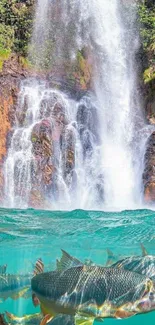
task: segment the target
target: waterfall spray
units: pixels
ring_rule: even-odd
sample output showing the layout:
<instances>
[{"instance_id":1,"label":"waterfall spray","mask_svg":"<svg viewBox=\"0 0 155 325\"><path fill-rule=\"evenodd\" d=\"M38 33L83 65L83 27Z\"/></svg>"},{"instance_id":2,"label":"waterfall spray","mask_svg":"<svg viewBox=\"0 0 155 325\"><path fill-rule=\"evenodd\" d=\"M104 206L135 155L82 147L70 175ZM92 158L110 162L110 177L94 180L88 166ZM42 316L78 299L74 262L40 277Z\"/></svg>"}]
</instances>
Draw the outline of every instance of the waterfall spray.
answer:
<instances>
[{"instance_id":1,"label":"waterfall spray","mask_svg":"<svg viewBox=\"0 0 155 325\"><path fill-rule=\"evenodd\" d=\"M78 208L91 209L115 209L130 208L140 204L141 196L142 161L144 144L149 131L145 126L139 100L137 84L136 54L139 47L139 38L136 20L136 2L119 0L94 0L90 1L74 0L45 1L38 0L32 38L29 53L29 57L37 69L64 67L66 61L71 63L75 61L78 50L86 49L91 55L93 68L92 77L93 91L87 93L79 100L70 98L70 96L50 88L45 83L30 79L21 87L18 109L16 113L17 121L5 166L5 189L8 205L21 207L31 205L30 200L31 195L39 189L40 196L44 197L43 208L60 209L74 209ZM48 148L48 154L37 154L40 139L36 140L38 133L38 124L40 129L44 128L49 131L45 141L42 134L42 149L45 143ZM21 114L25 114L21 123ZM60 115L63 122L58 121ZM44 177L44 170L48 171Z\"/></svg>"}]
</instances>

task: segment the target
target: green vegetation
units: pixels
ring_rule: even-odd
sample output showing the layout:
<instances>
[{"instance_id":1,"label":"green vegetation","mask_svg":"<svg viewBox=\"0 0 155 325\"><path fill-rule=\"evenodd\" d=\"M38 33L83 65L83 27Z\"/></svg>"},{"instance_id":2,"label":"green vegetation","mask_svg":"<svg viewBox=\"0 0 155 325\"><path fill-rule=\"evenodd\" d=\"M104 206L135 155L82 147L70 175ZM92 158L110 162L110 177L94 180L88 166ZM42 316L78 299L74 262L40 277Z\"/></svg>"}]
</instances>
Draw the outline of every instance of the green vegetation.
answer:
<instances>
[{"instance_id":1,"label":"green vegetation","mask_svg":"<svg viewBox=\"0 0 155 325\"><path fill-rule=\"evenodd\" d=\"M28 47L28 43L30 39L32 30L32 5L34 4L34 0L1 0L0 3L0 61L4 54L4 53L8 53L15 52L23 56L27 56Z\"/></svg>"},{"instance_id":2,"label":"green vegetation","mask_svg":"<svg viewBox=\"0 0 155 325\"><path fill-rule=\"evenodd\" d=\"M148 6L148 1L145 1L139 5L139 9L141 28L141 37L142 35L144 49L147 50L155 41L155 4L153 0L152 2L152 6L150 5ZM150 4L150 0L149 2Z\"/></svg>"},{"instance_id":3,"label":"green vegetation","mask_svg":"<svg viewBox=\"0 0 155 325\"><path fill-rule=\"evenodd\" d=\"M141 36L143 44L143 48L147 58L148 62L146 70L144 72L144 81L145 83L149 82L154 79L155 79L155 4L154 0L145 0L140 3L139 8L139 14L141 26L140 32L141 30Z\"/></svg>"},{"instance_id":4,"label":"green vegetation","mask_svg":"<svg viewBox=\"0 0 155 325\"><path fill-rule=\"evenodd\" d=\"M2 68L4 60L8 59L12 52L17 53L21 58L21 64L27 66L28 62L27 58L28 46L32 32L33 15L33 11L35 0L0 0L0 71ZM139 0L139 16L141 37L145 56L147 59L145 62L144 82L148 82L155 78L155 0ZM51 64L55 65L55 53L54 49L55 45L55 35L52 36L52 31L50 39L45 35L45 42L47 46L42 48L39 43L35 49L33 44L31 44L30 53L31 63L37 66L37 62L40 69L48 69ZM82 53L78 52L75 72L79 73L79 69L84 74L79 76L81 83L85 84L86 80L85 80L85 73L87 74L89 80L89 70L82 55ZM70 31L67 43L66 41L67 48L64 48L64 57L68 63L68 45L74 43L74 23ZM61 23L59 20L55 22L55 28L59 31ZM40 57L45 59L40 61Z\"/></svg>"},{"instance_id":5,"label":"green vegetation","mask_svg":"<svg viewBox=\"0 0 155 325\"><path fill-rule=\"evenodd\" d=\"M10 55L10 51L8 50L6 50L2 48L0 48L0 71L1 71L3 66L3 62L8 59Z\"/></svg>"}]
</instances>

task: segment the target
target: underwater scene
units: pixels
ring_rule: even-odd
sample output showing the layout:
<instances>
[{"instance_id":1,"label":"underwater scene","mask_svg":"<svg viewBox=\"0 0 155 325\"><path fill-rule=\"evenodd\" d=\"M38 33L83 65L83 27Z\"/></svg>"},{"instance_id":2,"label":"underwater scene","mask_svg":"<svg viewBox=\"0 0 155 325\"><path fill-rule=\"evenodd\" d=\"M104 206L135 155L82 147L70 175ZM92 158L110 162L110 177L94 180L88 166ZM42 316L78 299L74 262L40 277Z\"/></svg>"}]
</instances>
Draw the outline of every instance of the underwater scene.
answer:
<instances>
[{"instance_id":1,"label":"underwater scene","mask_svg":"<svg viewBox=\"0 0 155 325\"><path fill-rule=\"evenodd\" d=\"M108 325L155 325L155 75L155 0L0 0L0 7L0 325L96 325L103 322Z\"/></svg>"},{"instance_id":2,"label":"underwater scene","mask_svg":"<svg viewBox=\"0 0 155 325\"><path fill-rule=\"evenodd\" d=\"M71 258L71 265L68 264L68 269L72 266L74 262L81 261L81 265L91 266L105 266L109 268L115 267L120 269L122 264L117 261L124 261L124 269L128 263L129 270L135 267L138 260L140 259L142 267L142 273L145 268L151 273L152 279L155 272L155 227L154 222L155 212L150 210L134 210L118 212L87 211L77 210L71 212L35 210L31 209L24 210L6 209L0 209L0 253L0 314L3 314L0 324L29 324L39 325L41 321L39 305L35 304L35 299L32 299L31 280L34 275L34 270L41 268L44 264L44 272L49 271L53 271L61 268L61 261L67 266L67 258L65 261L65 256ZM105 324L123 324L130 325L154 324L155 312L144 313L123 319L104 319ZM60 316L49 323L54 324L67 324L72 325L75 321L73 316L66 316L60 317ZM77 324L92 324L88 322L83 323L77 322ZM96 320L94 324L99 324ZM64 260L61 258L63 254Z\"/></svg>"}]
</instances>

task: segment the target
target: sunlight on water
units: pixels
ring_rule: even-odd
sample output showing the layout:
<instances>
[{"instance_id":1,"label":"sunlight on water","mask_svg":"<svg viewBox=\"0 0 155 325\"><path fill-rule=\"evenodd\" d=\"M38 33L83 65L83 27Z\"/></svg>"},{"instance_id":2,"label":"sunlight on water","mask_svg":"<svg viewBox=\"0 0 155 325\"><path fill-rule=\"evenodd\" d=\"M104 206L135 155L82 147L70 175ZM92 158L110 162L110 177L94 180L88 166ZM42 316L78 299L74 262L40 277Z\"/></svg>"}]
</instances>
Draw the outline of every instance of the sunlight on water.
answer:
<instances>
[{"instance_id":1,"label":"sunlight on water","mask_svg":"<svg viewBox=\"0 0 155 325\"><path fill-rule=\"evenodd\" d=\"M61 248L80 260L90 259L97 264L105 265L107 260L107 254L106 249L108 248L114 253L116 261L126 256L135 255L141 255L140 243L143 243L150 255L155 253L155 228L154 224L155 212L147 210L123 211L119 213L76 210L71 212L56 212L33 210L14 210L0 209L0 216L1 221L0 230L0 265L7 264L7 272L11 274L27 274L32 272L36 259L41 257L45 265L45 270L54 270L56 266L56 259L61 257ZM27 299L20 298L16 300L8 299L0 304L0 312L8 311L19 316L27 314L39 312L39 307L35 308L32 303L31 298ZM104 322L108 324L123 323L129 325L144 324L148 322L152 324L155 314L151 313L145 315L137 316L122 321L109 319Z\"/></svg>"}]
</instances>

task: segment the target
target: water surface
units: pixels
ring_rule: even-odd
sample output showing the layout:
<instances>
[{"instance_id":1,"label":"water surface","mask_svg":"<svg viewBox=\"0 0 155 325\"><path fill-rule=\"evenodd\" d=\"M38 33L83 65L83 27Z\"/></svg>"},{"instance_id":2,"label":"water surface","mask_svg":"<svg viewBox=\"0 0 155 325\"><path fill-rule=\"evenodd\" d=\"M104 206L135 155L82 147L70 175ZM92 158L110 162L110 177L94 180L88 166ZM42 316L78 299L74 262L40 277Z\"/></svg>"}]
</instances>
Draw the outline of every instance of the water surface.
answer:
<instances>
[{"instance_id":1,"label":"water surface","mask_svg":"<svg viewBox=\"0 0 155 325\"><path fill-rule=\"evenodd\" d=\"M108 248L113 251L117 259L123 256L134 255L141 255L140 243L143 243L150 254L155 254L155 212L150 210L138 210L117 212L88 211L76 210L71 212L49 211L42 211L30 209L26 210L0 209L0 264L8 264L7 272L12 273L24 273L31 272L36 259L40 257L43 259L46 269L54 270L56 258L61 258L61 247L72 255L82 260L88 258L99 264L105 264L107 259L107 254L106 249ZM31 313L36 313L39 309L34 308L30 299L26 300L22 298L17 300L8 299L4 302L0 302L0 313L6 310L19 316ZM105 324L120 324L133 325L154 324L155 312L123 320L105 320Z\"/></svg>"}]
</instances>

